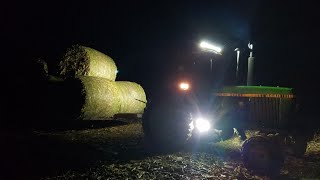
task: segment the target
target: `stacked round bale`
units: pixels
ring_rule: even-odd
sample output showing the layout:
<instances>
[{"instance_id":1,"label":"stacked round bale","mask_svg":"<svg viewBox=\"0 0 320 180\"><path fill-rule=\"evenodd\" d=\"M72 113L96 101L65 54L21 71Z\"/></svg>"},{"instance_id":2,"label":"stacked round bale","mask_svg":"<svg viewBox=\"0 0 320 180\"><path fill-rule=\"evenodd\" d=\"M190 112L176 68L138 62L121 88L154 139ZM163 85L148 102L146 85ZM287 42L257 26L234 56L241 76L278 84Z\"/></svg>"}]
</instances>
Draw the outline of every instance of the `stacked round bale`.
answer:
<instances>
[{"instance_id":1,"label":"stacked round bale","mask_svg":"<svg viewBox=\"0 0 320 180\"><path fill-rule=\"evenodd\" d=\"M63 58L63 59L60 63L60 74L64 77L70 77L72 78L78 76L88 76L105 78L115 82L117 72L117 68L115 63L112 58L98 51L91 48L77 45L76 45L69 49L68 49Z\"/></svg>"},{"instance_id":2,"label":"stacked round bale","mask_svg":"<svg viewBox=\"0 0 320 180\"><path fill-rule=\"evenodd\" d=\"M119 81L115 81L117 68L113 60L108 56L91 48L77 45L68 50L60 63L60 75L66 79L62 82L57 82L54 92L60 97L54 99L53 101L61 101L64 110L60 111L62 116L65 115L69 117L92 120L97 119L101 119L113 117L116 114L139 114L143 113L146 103L146 96L142 87L138 84L133 82Z\"/></svg>"}]
</instances>

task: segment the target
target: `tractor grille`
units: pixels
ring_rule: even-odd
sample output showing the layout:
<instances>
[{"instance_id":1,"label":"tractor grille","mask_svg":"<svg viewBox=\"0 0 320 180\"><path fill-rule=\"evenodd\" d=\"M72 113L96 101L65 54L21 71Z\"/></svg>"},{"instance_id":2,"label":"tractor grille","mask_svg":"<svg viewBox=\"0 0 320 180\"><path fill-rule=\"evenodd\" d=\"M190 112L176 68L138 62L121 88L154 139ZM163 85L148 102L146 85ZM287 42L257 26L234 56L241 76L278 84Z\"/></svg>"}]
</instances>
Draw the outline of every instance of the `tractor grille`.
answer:
<instances>
[{"instance_id":1,"label":"tractor grille","mask_svg":"<svg viewBox=\"0 0 320 180\"><path fill-rule=\"evenodd\" d=\"M281 111L281 98L263 98L256 97L252 98L249 98L250 107L249 112L249 119L253 124L257 124L260 127L274 128L278 128L282 123L280 123L283 119Z\"/></svg>"},{"instance_id":2,"label":"tractor grille","mask_svg":"<svg viewBox=\"0 0 320 180\"><path fill-rule=\"evenodd\" d=\"M253 97L249 98L250 107L249 108L249 119L251 123L255 124L259 127L268 128L283 128L288 127L290 116L294 110L294 100L295 100L294 96L283 96L281 97Z\"/></svg>"},{"instance_id":3,"label":"tractor grille","mask_svg":"<svg viewBox=\"0 0 320 180\"><path fill-rule=\"evenodd\" d=\"M230 93L215 93L215 97L216 96L227 98L235 98L236 101L247 99L245 102L248 115L248 119L250 126L265 128L283 128L288 127L290 116L294 108L294 104L295 96L292 94L252 94Z\"/></svg>"}]
</instances>

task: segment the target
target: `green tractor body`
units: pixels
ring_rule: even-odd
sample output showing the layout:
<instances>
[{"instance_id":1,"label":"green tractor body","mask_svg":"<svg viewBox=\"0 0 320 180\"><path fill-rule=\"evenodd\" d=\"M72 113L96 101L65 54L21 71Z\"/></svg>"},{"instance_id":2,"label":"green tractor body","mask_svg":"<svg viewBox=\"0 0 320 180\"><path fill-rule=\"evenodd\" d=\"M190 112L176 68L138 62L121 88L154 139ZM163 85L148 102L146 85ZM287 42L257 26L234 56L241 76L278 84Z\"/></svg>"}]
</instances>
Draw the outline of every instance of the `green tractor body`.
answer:
<instances>
[{"instance_id":1,"label":"green tractor body","mask_svg":"<svg viewBox=\"0 0 320 180\"><path fill-rule=\"evenodd\" d=\"M225 140L233 137L235 128L243 141L244 140L242 147L242 157L245 166L257 172L272 174L279 172L284 160L285 149L291 149L293 155L301 156L305 153L307 146L307 139L304 133L302 123L296 115L296 98L293 88L258 86L232 86L215 90L211 95L209 99L209 103L205 105L201 104L197 101L196 92L185 90L184 91L176 90L164 95L165 91L161 91L161 95L149 102L143 117L143 124L145 136L156 150L165 147L187 144L200 141L205 143L208 140ZM253 130L258 131L254 136L247 138L245 134L245 130Z\"/></svg>"},{"instance_id":2,"label":"green tractor body","mask_svg":"<svg viewBox=\"0 0 320 180\"><path fill-rule=\"evenodd\" d=\"M232 87L227 87L217 90L213 93L213 117L216 117L216 124L217 128L222 127L229 127L251 129L275 129L280 130L289 128L295 109L295 96L292 88L275 87L257 86L234 86Z\"/></svg>"},{"instance_id":3,"label":"green tractor body","mask_svg":"<svg viewBox=\"0 0 320 180\"><path fill-rule=\"evenodd\" d=\"M284 161L284 156L287 152L291 152L291 155L302 156L306 151L308 138L301 119L297 118L296 97L292 88L257 86L235 86L231 87L225 87L214 92L212 115L215 124L215 128L224 130L229 133L228 129L236 128L240 136L244 136L246 140L242 144L242 157L245 166L259 173L268 174L278 174L281 167ZM259 132L248 139L245 137L244 130L255 130Z\"/></svg>"}]
</instances>

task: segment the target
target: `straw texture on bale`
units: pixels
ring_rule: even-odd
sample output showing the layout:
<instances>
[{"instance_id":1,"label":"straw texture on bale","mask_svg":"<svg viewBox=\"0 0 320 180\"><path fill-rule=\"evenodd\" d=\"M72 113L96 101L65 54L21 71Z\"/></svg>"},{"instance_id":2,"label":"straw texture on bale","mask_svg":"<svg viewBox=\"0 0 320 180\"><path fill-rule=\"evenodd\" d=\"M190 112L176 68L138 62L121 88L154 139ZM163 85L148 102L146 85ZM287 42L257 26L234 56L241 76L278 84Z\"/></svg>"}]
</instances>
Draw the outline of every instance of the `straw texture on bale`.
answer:
<instances>
[{"instance_id":1,"label":"straw texture on bale","mask_svg":"<svg viewBox=\"0 0 320 180\"><path fill-rule=\"evenodd\" d=\"M96 120L99 120L111 118L116 114L139 114L143 113L146 103L146 96L142 87L138 84L131 82L126 82L122 81L116 82L103 78L84 76L77 76L79 77L63 80L56 80L54 79L50 81L50 103L53 107L49 109L53 110L52 114L57 120L62 118L67 119Z\"/></svg>"},{"instance_id":2,"label":"straw texture on bale","mask_svg":"<svg viewBox=\"0 0 320 180\"><path fill-rule=\"evenodd\" d=\"M98 51L88 47L78 45L74 45L73 47L67 50L59 64L60 70L60 75L64 77L88 76L105 78L115 82L116 76L117 68L115 63L112 58Z\"/></svg>"},{"instance_id":3,"label":"straw texture on bale","mask_svg":"<svg viewBox=\"0 0 320 180\"><path fill-rule=\"evenodd\" d=\"M82 93L85 95L85 103L82 109L82 119L92 119L112 117L119 112L120 106L120 100L119 91L115 83L109 80L103 78L89 77L81 76L83 77L79 77L83 85Z\"/></svg>"},{"instance_id":4,"label":"straw texture on bale","mask_svg":"<svg viewBox=\"0 0 320 180\"><path fill-rule=\"evenodd\" d=\"M117 81L116 84L120 94L120 108L119 113L131 114L140 114L144 112L144 108L146 107L146 95L143 88L138 84L133 82L123 81Z\"/></svg>"},{"instance_id":5,"label":"straw texture on bale","mask_svg":"<svg viewBox=\"0 0 320 180\"><path fill-rule=\"evenodd\" d=\"M54 115L58 118L76 119L89 120L97 120L101 119L110 118L119 112L120 106L120 100L119 91L115 83L107 79L103 78L84 76L78 76L78 77L62 81L58 81L52 82L51 91L51 100L54 105Z\"/></svg>"}]
</instances>

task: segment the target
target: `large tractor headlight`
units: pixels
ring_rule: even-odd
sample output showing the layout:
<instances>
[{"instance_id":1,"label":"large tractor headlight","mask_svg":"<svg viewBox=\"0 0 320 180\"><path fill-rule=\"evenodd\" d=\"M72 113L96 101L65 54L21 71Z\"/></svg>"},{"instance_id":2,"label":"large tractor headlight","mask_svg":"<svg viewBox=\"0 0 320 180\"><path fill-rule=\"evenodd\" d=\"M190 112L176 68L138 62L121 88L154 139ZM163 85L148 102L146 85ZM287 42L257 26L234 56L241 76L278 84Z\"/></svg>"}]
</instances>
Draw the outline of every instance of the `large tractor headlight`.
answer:
<instances>
[{"instance_id":1,"label":"large tractor headlight","mask_svg":"<svg viewBox=\"0 0 320 180\"><path fill-rule=\"evenodd\" d=\"M195 120L195 128L200 132L207 132L211 127L210 121L206 120L208 119L201 118L199 118Z\"/></svg>"}]
</instances>

